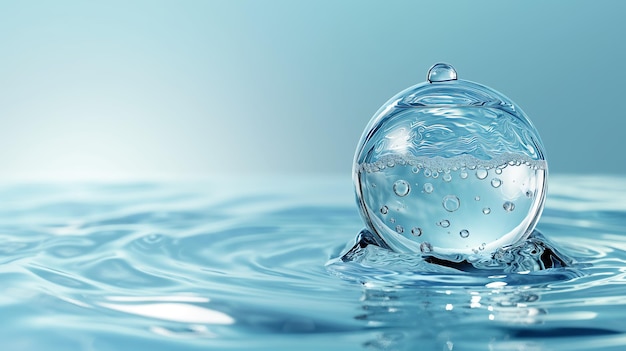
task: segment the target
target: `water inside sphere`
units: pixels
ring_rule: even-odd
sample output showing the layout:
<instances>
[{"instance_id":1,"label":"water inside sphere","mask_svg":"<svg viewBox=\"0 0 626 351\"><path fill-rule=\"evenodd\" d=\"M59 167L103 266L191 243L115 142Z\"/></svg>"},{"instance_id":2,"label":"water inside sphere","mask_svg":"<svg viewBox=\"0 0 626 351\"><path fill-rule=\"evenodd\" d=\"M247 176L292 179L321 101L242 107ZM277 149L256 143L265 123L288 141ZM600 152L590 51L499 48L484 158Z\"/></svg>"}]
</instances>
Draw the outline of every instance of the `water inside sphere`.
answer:
<instances>
[{"instance_id":1,"label":"water inside sphere","mask_svg":"<svg viewBox=\"0 0 626 351\"><path fill-rule=\"evenodd\" d=\"M500 93L480 84L458 79L456 70L450 64L436 64L429 70L426 81L402 91L383 105L368 124L357 147L353 168L357 199L365 224L395 251L420 253L444 257L490 254L501 248L513 245L528 237L534 228L542 211L546 192L547 168L544 149L538 133L528 118L516 104Z\"/></svg>"}]
</instances>

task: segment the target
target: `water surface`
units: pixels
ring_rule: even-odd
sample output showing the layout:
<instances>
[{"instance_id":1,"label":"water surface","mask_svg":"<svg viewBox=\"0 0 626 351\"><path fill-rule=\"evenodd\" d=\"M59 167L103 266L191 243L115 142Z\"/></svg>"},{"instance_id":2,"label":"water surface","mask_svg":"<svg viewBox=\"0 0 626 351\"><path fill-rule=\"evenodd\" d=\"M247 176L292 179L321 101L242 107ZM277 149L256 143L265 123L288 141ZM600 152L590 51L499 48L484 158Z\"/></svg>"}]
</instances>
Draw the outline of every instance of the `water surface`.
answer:
<instances>
[{"instance_id":1,"label":"water surface","mask_svg":"<svg viewBox=\"0 0 626 351\"><path fill-rule=\"evenodd\" d=\"M0 299L1 320L0 343L3 350L186 350L229 349L316 350L325 349L364 350L623 350L626 340L626 177L552 176L545 210L537 228L575 262L572 275L548 274L547 278L533 273L513 284L498 275L463 281L456 276L428 281L428 275L419 276L391 266L379 274L361 266L362 276L338 274L325 264L353 242L361 226L349 177L260 178L219 179L203 182L151 182L80 184L4 184L0 189L0 277L3 289Z\"/></svg>"}]
</instances>

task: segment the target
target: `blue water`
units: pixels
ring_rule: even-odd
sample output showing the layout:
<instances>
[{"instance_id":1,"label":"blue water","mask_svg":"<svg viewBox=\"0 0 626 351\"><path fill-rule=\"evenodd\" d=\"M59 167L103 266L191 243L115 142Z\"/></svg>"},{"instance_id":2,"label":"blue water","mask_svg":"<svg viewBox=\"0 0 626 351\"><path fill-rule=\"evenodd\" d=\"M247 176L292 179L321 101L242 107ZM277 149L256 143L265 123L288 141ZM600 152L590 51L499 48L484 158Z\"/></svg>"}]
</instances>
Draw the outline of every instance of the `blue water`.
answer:
<instances>
[{"instance_id":1,"label":"blue water","mask_svg":"<svg viewBox=\"0 0 626 351\"><path fill-rule=\"evenodd\" d=\"M5 184L0 189L0 282L1 350L292 350L624 350L626 341L626 177L551 176L545 211L536 228L564 254L574 260L571 267L531 272L474 276L453 273L430 275L407 270L408 265L394 267L389 255L381 254L390 263L386 269L364 267L355 262L327 264L352 245L362 225L354 200L351 179L314 177L217 179L204 182L149 182L90 184Z\"/></svg>"}]
</instances>

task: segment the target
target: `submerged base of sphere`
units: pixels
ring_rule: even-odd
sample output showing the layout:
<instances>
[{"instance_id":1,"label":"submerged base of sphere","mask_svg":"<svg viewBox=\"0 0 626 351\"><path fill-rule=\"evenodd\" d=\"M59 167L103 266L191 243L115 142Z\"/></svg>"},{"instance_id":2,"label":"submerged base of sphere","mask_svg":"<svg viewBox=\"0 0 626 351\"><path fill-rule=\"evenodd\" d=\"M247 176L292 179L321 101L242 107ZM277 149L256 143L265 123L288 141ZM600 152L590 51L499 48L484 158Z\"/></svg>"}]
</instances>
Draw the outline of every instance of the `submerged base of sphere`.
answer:
<instances>
[{"instance_id":1,"label":"submerged base of sphere","mask_svg":"<svg viewBox=\"0 0 626 351\"><path fill-rule=\"evenodd\" d=\"M452 277L460 272L466 272L481 273L485 276L491 277L495 274L527 273L543 271L550 269L560 269L574 266L574 260L557 249L555 245L537 231L533 231L526 240L506 249L499 249L491 255L469 255L456 261L442 260L434 256L426 255L418 255L396 252L386 245L380 236L364 228L358 235L354 244L348 248L337 257L327 263L328 268L334 266L340 271L346 273L342 263L356 263L369 267L395 271L399 276L411 272L416 272L442 274L448 274ZM567 279L579 276L579 272L574 271L554 271L558 275L565 275Z\"/></svg>"}]
</instances>

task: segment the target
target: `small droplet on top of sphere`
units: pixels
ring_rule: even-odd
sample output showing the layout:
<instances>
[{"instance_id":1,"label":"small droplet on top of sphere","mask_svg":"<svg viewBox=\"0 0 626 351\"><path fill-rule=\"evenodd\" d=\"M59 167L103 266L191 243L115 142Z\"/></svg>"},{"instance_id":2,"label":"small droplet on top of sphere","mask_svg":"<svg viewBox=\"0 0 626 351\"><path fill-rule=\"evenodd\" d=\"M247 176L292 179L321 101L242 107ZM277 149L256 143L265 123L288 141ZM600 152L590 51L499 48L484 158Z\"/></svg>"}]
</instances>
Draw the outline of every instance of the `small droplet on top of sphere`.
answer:
<instances>
[{"instance_id":1,"label":"small droplet on top of sphere","mask_svg":"<svg viewBox=\"0 0 626 351\"><path fill-rule=\"evenodd\" d=\"M453 66L445 63L438 63L431 67L427 74L427 78L430 83L434 83L455 80L457 79L457 73Z\"/></svg>"}]
</instances>

